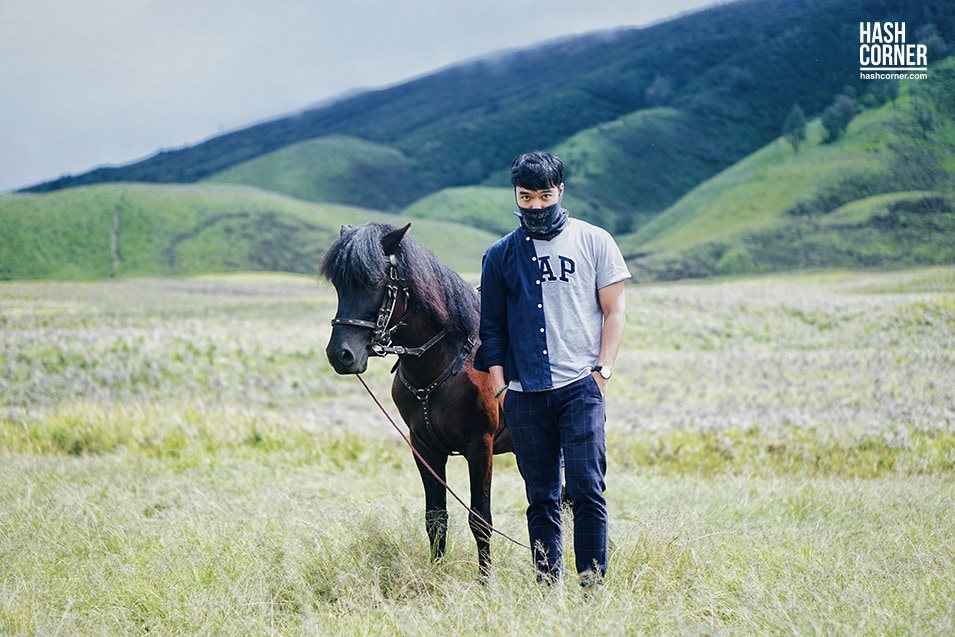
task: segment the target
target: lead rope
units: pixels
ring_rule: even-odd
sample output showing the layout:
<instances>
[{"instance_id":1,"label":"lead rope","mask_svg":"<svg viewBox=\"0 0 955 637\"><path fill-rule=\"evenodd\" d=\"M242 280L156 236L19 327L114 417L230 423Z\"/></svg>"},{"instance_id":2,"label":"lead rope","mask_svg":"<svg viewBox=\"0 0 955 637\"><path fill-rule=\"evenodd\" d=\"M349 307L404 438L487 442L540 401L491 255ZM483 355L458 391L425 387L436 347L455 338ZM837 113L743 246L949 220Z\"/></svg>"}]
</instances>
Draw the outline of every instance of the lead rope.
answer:
<instances>
[{"instance_id":1,"label":"lead rope","mask_svg":"<svg viewBox=\"0 0 955 637\"><path fill-rule=\"evenodd\" d=\"M524 549L530 550L529 546L515 539L494 527L486 520L463 501L446 482L436 472L426 461L390 415L360 374L356 374L363 387L395 430L410 448L415 456L431 474L459 504L489 528L491 532L495 533Z\"/></svg>"}]
</instances>

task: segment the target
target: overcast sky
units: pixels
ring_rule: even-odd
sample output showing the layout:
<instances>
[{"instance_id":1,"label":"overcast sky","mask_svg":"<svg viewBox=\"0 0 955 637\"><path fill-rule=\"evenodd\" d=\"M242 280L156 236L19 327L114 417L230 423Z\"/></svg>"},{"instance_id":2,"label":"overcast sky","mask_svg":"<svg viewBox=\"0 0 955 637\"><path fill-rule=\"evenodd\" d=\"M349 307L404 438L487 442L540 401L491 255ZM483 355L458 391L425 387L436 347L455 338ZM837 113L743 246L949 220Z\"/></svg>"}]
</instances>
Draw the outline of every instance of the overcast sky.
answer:
<instances>
[{"instance_id":1,"label":"overcast sky","mask_svg":"<svg viewBox=\"0 0 955 637\"><path fill-rule=\"evenodd\" d=\"M296 111L354 89L387 86L460 62L500 51L532 45L570 35L623 26L642 26L716 3L709 0L0 0L0 192L107 165L125 164L162 150L190 145L229 130Z\"/></svg>"}]
</instances>

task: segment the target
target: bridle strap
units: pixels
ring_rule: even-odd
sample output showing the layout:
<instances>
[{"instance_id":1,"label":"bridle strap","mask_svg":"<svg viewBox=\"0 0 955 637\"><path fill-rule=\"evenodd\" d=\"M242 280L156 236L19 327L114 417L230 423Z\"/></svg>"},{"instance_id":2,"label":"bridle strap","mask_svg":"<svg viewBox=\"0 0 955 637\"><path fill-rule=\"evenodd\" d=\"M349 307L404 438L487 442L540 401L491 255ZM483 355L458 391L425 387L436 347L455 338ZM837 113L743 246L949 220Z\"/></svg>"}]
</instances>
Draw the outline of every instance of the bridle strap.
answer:
<instances>
[{"instance_id":1,"label":"bridle strap","mask_svg":"<svg viewBox=\"0 0 955 637\"><path fill-rule=\"evenodd\" d=\"M397 377L407 390L417 398L422 408L423 412L425 427L435 448L444 452L448 455L461 455L461 452L456 452L439 440L433 426L430 407L430 395L451 376L458 373L474 346L475 342L473 337L469 337L462 347L457 356L432 383L422 388L414 386L403 373L399 362L392 371L397 371ZM434 343L430 342L421 347L426 349ZM438 334L438 339L431 340L437 342L444 332ZM417 433L412 430L413 434Z\"/></svg>"},{"instance_id":2,"label":"bridle strap","mask_svg":"<svg viewBox=\"0 0 955 637\"><path fill-rule=\"evenodd\" d=\"M381 349L387 353L402 355L421 356L429 350L434 345L447 335L447 330L442 330L421 346L409 348L398 345L385 346Z\"/></svg>"},{"instance_id":3,"label":"bridle strap","mask_svg":"<svg viewBox=\"0 0 955 637\"><path fill-rule=\"evenodd\" d=\"M372 329L376 328L376 324L372 322L357 319L341 318L335 318L331 320L331 325L347 325L357 327L362 327Z\"/></svg>"}]
</instances>

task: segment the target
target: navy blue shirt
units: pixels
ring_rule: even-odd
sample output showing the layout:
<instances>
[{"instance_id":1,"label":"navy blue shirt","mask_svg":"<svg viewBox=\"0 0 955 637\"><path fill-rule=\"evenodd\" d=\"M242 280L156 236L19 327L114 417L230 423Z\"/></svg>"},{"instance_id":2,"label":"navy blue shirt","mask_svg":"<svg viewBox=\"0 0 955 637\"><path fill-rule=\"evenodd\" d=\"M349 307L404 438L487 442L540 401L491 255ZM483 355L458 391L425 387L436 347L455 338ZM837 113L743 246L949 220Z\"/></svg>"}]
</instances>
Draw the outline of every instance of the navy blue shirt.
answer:
<instances>
[{"instance_id":1,"label":"navy blue shirt","mask_svg":"<svg viewBox=\"0 0 955 637\"><path fill-rule=\"evenodd\" d=\"M484 257L481 280L481 315L480 332L481 344L474 361L474 368L487 372L491 366L503 365L505 380L519 380L524 391L538 391L550 389L553 385L547 348L541 272L532 238L521 227L495 242L488 250Z\"/></svg>"}]
</instances>

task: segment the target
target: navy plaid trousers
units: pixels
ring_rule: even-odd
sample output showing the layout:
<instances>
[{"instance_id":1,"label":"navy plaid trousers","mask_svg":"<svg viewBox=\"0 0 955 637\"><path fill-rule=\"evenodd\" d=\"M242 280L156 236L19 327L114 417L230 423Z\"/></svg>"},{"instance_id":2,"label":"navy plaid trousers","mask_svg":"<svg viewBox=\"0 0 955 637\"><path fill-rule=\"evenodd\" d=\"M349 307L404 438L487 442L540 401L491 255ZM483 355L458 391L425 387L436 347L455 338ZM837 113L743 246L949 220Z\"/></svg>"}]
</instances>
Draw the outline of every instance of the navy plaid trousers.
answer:
<instances>
[{"instance_id":1,"label":"navy plaid trousers","mask_svg":"<svg viewBox=\"0 0 955 637\"><path fill-rule=\"evenodd\" d=\"M578 573L601 578L607 569L608 517L605 497L606 455L605 430L606 415L604 399L593 376L589 374L582 379L562 388L536 392L507 391L503 406L505 418L510 431L519 470L525 482L528 507L526 512L530 543L539 579L560 579L563 573L561 509L561 453L563 457L567 496L572 500L575 562Z\"/></svg>"}]
</instances>

